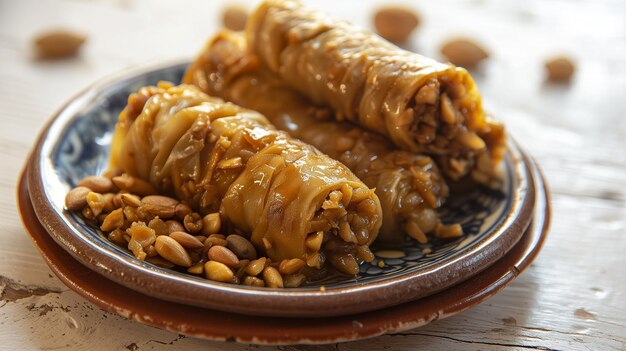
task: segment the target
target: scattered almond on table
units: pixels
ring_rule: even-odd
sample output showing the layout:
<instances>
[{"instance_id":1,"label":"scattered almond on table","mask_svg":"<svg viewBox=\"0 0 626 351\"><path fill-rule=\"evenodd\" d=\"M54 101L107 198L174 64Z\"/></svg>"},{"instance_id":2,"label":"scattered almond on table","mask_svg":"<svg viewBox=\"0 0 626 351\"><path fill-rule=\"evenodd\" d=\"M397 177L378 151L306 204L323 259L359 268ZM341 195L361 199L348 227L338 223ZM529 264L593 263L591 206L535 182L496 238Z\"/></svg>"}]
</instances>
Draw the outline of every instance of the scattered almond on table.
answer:
<instances>
[{"instance_id":1,"label":"scattered almond on table","mask_svg":"<svg viewBox=\"0 0 626 351\"><path fill-rule=\"evenodd\" d=\"M446 59L455 65L464 67L470 69L476 67L481 62L489 57L489 53L483 47L473 40L466 38L459 38L446 41L441 47L440 52Z\"/></svg>"},{"instance_id":2,"label":"scattered almond on table","mask_svg":"<svg viewBox=\"0 0 626 351\"><path fill-rule=\"evenodd\" d=\"M547 60L544 65L547 72L547 80L551 82L569 82L575 71L575 66L572 60L564 56L556 57Z\"/></svg>"},{"instance_id":3,"label":"scattered almond on table","mask_svg":"<svg viewBox=\"0 0 626 351\"><path fill-rule=\"evenodd\" d=\"M232 5L225 7L222 13L222 22L225 28L236 31L240 31L244 29L247 21L248 13L244 7L236 5Z\"/></svg>"},{"instance_id":4,"label":"scattered almond on table","mask_svg":"<svg viewBox=\"0 0 626 351\"><path fill-rule=\"evenodd\" d=\"M420 21L418 14L410 8L402 7L389 6L380 8L375 12L374 19L374 25L377 33L384 38L395 43L401 43L406 41L414 30L419 25Z\"/></svg>"},{"instance_id":5,"label":"scattered almond on table","mask_svg":"<svg viewBox=\"0 0 626 351\"><path fill-rule=\"evenodd\" d=\"M84 35L71 31L63 31L59 30L46 32L36 37L33 42L36 52L37 57L40 59L58 59L72 57L77 55L80 49L87 39Z\"/></svg>"}]
</instances>

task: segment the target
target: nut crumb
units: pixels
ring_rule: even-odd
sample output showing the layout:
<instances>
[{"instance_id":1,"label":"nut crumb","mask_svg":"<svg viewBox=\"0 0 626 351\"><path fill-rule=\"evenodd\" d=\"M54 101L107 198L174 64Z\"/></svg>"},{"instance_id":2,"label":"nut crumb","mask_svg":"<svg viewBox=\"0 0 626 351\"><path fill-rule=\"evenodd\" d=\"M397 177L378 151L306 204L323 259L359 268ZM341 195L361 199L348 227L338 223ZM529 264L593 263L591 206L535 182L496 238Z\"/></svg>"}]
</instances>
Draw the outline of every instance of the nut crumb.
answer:
<instances>
[{"instance_id":1,"label":"nut crumb","mask_svg":"<svg viewBox=\"0 0 626 351\"><path fill-rule=\"evenodd\" d=\"M443 56L449 61L455 65L467 68L474 68L482 61L488 58L489 54L486 50L473 40L465 38L460 38L454 39L448 41L443 44L440 50Z\"/></svg>"}]
</instances>

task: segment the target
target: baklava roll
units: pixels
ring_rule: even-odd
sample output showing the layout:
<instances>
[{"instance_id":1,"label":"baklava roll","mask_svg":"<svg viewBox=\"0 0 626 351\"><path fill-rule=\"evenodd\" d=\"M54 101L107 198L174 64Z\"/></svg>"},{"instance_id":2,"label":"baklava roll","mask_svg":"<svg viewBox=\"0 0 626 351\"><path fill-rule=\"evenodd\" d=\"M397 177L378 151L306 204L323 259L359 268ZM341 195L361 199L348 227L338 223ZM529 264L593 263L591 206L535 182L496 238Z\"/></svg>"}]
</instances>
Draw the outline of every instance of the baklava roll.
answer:
<instances>
[{"instance_id":1,"label":"baklava roll","mask_svg":"<svg viewBox=\"0 0 626 351\"><path fill-rule=\"evenodd\" d=\"M481 103L481 97L474 81L465 69L442 63L402 49L374 34L345 22L332 19L322 13L305 7L297 0L265 0L250 16L245 31L250 49L256 53L267 67L293 88L298 90L314 103L331 107L337 120L347 120L388 137L398 148L417 153L427 153L435 156L446 175L456 180L470 173L476 173L475 179L483 182L489 179L505 151L505 136L502 125L485 116Z\"/></svg>"},{"instance_id":2,"label":"baklava roll","mask_svg":"<svg viewBox=\"0 0 626 351\"><path fill-rule=\"evenodd\" d=\"M437 167L430 157L405 151L398 150L383 137L352 125L334 121L328 108L317 108L299 93L292 89L261 65L258 60L246 50L246 41L242 34L224 30L210 40L203 51L187 70L183 79L185 83L197 85L205 92L262 113L279 129L287 131L293 136L316 147L331 157L340 161L349 168L368 186L375 189L381 203L383 214L383 223L377 240L381 242L399 242L405 239L405 232L422 243L427 241L427 234L433 232L440 225L436 210L448 196L448 188Z\"/></svg>"},{"instance_id":3,"label":"baklava roll","mask_svg":"<svg viewBox=\"0 0 626 351\"><path fill-rule=\"evenodd\" d=\"M128 105L120 115L114 138L110 167L121 169L131 175L150 182L156 188L181 200L203 214L219 210L222 218L247 235L255 246L276 262L292 258L302 258L309 267L321 268L326 260L343 273L354 274L358 272L358 259L371 261L373 256L368 247L376 238L382 219L380 203L376 195L345 166L309 145L290 137L287 133L276 130L263 115L207 95L194 86L187 85L173 86L168 83L161 83L156 87L145 87L129 97Z\"/></svg>"}]
</instances>

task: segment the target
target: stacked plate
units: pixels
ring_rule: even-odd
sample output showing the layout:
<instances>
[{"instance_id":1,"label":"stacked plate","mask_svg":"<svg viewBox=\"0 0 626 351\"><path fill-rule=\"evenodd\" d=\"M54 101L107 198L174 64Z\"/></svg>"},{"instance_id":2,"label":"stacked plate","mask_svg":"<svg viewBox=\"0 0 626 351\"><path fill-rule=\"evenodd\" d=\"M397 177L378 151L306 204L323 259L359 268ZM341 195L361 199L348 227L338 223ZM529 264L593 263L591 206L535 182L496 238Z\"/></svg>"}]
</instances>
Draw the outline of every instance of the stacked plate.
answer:
<instances>
[{"instance_id":1,"label":"stacked plate","mask_svg":"<svg viewBox=\"0 0 626 351\"><path fill-rule=\"evenodd\" d=\"M351 280L327 284L324 289L314 286L291 289L274 289L237 286L214 282L154 266L139 260L107 240L103 233L76 215L64 210L64 198L69 189L85 176L100 173L106 168L111 135L119 112L125 106L128 95L139 87L163 80L179 82L187 63L178 63L141 71L129 72L89 88L71 100L50 122L41 134L22 175L18 190L19 207L25 227L51 269L69 287L99 307L146 324L201 338L264 344L320 343L360 339L414 328L457 313L476 304L502 289L532 262L545 239L550 216L547 189L537 165L515 144L511 143L503 167L503 182L499 189L478 188L452 197L442 209L443 221L461 223L466 235L454 241L435 241L424 245L411 240L395 247L373 248L378 258L370 264L362 264L359 275Z\"/></svg>"}]
</instances>

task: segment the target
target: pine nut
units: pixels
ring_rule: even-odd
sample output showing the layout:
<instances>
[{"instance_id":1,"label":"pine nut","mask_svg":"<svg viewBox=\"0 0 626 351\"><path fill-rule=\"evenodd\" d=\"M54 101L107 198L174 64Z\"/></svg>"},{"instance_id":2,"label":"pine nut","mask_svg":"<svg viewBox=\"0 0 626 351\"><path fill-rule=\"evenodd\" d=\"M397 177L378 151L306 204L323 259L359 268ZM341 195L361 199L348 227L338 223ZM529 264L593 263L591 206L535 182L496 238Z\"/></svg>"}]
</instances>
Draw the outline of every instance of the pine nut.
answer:
<instances>
[{"instance_id":1,"label":"pine nut","mask_svg":"<svg viewBox=\"0 0 626 351\"><path fill-rule=\"evenodd\" d=\"M313 251L319 251L323 242L324 234L322 231L318 231L318 232L310 234L308 236L305 241L305 244L308 250Z\"/></svg>"},{"instance_id":2,"label":"pine nut","mask_svg":"<svg viewBox=\"0 0 626 351\"><path fill-rule=\"evenodd\" d=\"M183 247L182 245L172 238L168 236L157 236L154 247L160 256L169 261L183 267L190 267L192 263L189 255Z\"/></svg>"},{"instance_id":3,"label":"pine nut","mask_svg":"<svg viewBox=\"0 0 626 351\"><path fill-rule=\"evenodd\" d=\"M256 259L257 255L255 247L245 238L239 235L231 234L226 239L227 243L227 247L235 253L239 258L248 259Z\"/></svg>"},{"instance_id":4,"label":"pine nut","mask_svg":"<svg viewBox=\"0 0 626 351\"><path fill-rule=\"evenodd\" d=\"M447 239L452 238L457 238L462 236L463 232L462 228L460 224L445 225L441 223L438 223L435 230L436 236L439 238Z\"/></svg>"},{"instance_id":5,"label":"pine nut","mask_svg":"<svg viewBox=\"0 0 626 351\"><path fill-rule=\"evenodd\" d=\"M265 282L261 279L256 277L251 276L247 276L243 281L243 284L248 286L263 287L265 286Z\"/></svg>"},{"instance_id":6,"label":"pine nut","mask_svg":"<svg viewBox=\"0 0 626 351\"><path fill-rule=\"evenodd\" d=\"M231 269L222 263L214 261L209 261L204 264L204 269L206 278L214 281L223 282L230 282L235 277Z\"/></svg>"},{"instance_id":7,"label":"pine nut","mask_svg":"<svg viewBox=\"0 0 626 351\"><path fill-rule=\"evenodd\" d=\"M349 223L345 220L339 223L339 229L338 231L340 238L346 242L353 243L357 243L357 239L356 236L350 227Z\"/></svg>"},{"instance_id":8,"label":"pine nut","mask_svg":"<svg viewBox=\"0 0 626 351\"><path fill-rule=\"evenodd\" d=\"M252 276L256 276L261 273L266 266L267 266L268 260L266 257L261 257L261 258L254 260L251 261L246 268L245 272L249 275Z\"/></svg>"},{"instance_id":9,"label":"pine nut","mask_svg":"<svg viewBox=\"0 0 626 351\"><path fill-rule=\"evenodd\" d=\"M204 271L204 262L199 262L195 264L188 268L187 272L191 273L192 274L202 274Z\"/></svg>"},{"instance_id":10,"label":"pine nut","mask_svg":"<svg viewBox=\"0 0 626 351\"><path fill-rule=\"evenodd\" d=\"M357 248L356 253L359 258L366 262L371 262L373 261L375 257L368 246L366 245L358 245Z\"/></svg>"},{"instance_id":11,"label":"pine nut","mask_svg":"<svg viewBox=\"0 0 626 351\"><path fill-rule=\"evenodd\" d=\"M237 266L239 264L239 260L235 254L225 246L214 246L209 249L208 254L208 259L215 261L225 264L226 266L233 267Z\"/></svg>"},{"instance_id":12,"label":"pine nut","mask_svg":"<svg viewBox=\"0 0 626 351\"><path fill-rule=\"evenodd\" d=\"M194 249L201 248L205 245L195 237L187 233L180 231L172 233L168 235L175 240L185 248L190 249Z\"/></svg>"},{"instance_id":13,"label":"pine nut","mask_svg":"<svg viewBox=\"0 0 626 351\"><path fill-rule=\"evenodd\" d=\"M334 254L330 256L330 262L334 267L340 271L345 274L352 275L356 275L359 271L359 266L357 261L352 255L348 254L344 254L342 255L338 254Z\"/></svg>"},{"instance_id":14,"label":"pine nut","mask_svg":"<svg viewBox=\"0 0 626 351\"><path fill-rule=\"evenodd\" d=\"M263 270L263 278L265 282L266 286L270 287L271 288L283 288L284 286L282 277L276 268L269 266Z\"/></svg>"},{"instance_id":15,"label":"pine nut","mask_svg":"<svg viewBox=\"0 0 626 351\"><path fill-rule=\"evenodd\" d=\"M477 133L471 132L463 132L458 137L460 142L466 146L474 150L481 150L485 148L486 146L485 141L476 134Z\"/></svg>"},{"instance_id":16,"label":"pine nut","mask_svg":"<svg viewBox=\"0 0 626 351\"><path fill-rule=\"evenodd\" d=\"M296 258L292 258L294 259L286 259L280 262L279 268L279 272L284 275L292 275L300 272L305 265L305 263L302 259Z\"/></svg>"},{"instance_id":17,"label":"pine nut","mask_svg":"<svg viewBox=\"0 0 626 351\"><path fill-rule=\"evenodd\" d=\"M406 222L405 227L405 232L412 238L423 244L428 242L428 239L424 233L415 221L411 219Z\"/></svg>"},{"instance_id":18,"label":"pine nut","mask_svg":"<svg viewBox=\"0 0 626 351\"><path fill-rule=\"evenodd\" d=\"M347 208L351 201L353 192L353 188L348 184L344 183L341 188L341 191L343 195L341 200L343 205Z\"/></svg>"},{"instance_id":19,"label":"pine nut","mask_svg":"<svg viewBox=\"0 0 626 351\"><path fill-rule=\"evenodd\" d=\"M221 226L221 221L220 214L218 213L211 213L209 214L208 214L202 218L203 225L202 230L202 234L207 235L217 233L219 233Z\"/></svg>"},{"instance_id":20,"label":"pine nut","mask_svg":"<svg viewBox=\"0 0 626 351\"><path fill-rule=\"evenodd\" d=\"M307 266L314 268L320 268L322 264L321 254L318 252L313 252L307 256L307 260L306 262Z\"/></svg>"},{"instance_id":21,"label":"pine nut","mask_svg":"<svg viewBox=\"0 0 626 351\"><path fill-rule=\"evenodd\" d=\"M287 288L295 288L300 286L306 282L306 276L303 274L297 274L293 275L283 276L284 287Z\"/></svg>"}]
</instances>

